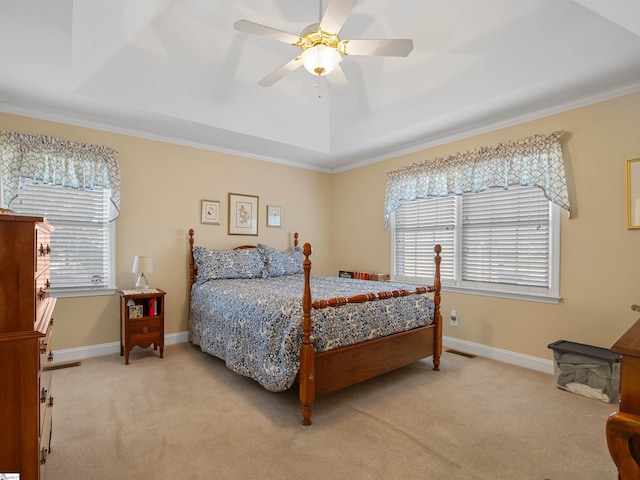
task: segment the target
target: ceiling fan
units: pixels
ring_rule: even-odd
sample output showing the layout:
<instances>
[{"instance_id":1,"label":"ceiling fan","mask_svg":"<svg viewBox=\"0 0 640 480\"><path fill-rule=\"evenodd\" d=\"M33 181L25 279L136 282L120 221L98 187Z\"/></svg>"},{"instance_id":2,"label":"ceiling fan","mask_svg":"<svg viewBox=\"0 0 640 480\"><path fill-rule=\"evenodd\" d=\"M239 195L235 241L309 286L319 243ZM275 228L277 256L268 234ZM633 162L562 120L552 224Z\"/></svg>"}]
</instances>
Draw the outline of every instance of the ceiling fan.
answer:
<instances>
[{"instance_id":1,"label":"ceiling fan","mask_svg":"<svg viewBox=\"0 0 640 480\"><path fill-rule=\"evenodd\" d=\"M340 65L344 56L350 55L373 56L392 56L405 57L413 50L413 41L409 39L375 39L341 40L338 35L358 0L329 0L323 16L322 13L322 2L320 2L320 22L312 24L305 28L299 36L247 20L239 20L234 23L234 28L239 31L262 36L301 48L302 52L294 58L259 81L260 86L270 86L303 65L312 75L325 76L333 89L337 91L344 91L348 86L348 81Z\"/></svg>"}]
</instances>

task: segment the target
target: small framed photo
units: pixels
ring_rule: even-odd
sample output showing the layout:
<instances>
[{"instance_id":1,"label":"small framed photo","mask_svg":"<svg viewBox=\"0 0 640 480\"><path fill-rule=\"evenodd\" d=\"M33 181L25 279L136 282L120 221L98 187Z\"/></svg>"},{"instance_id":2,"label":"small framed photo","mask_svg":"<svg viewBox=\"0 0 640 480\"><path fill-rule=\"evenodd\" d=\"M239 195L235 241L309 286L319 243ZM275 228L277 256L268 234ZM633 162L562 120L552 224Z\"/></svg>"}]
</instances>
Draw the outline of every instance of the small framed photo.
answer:
<instances>
[{"instance_id":1,"label":"small framed photo","mask_svg":"<svg viewBox=\"0 0 640 480\"><path fill-rule=\"evenodd\" d=\"M131 319L138 318L142 318L143 316L143 305L135 305L127 307L129 308L129 318Z\"/></svg>"},{"instance_id":2,"label":"small framed photo","mask_svg":"<svg viewBox=\"0 0 640 480\"><path fill-rule=\"evenodd\" d=\"M201 224L220 224L220 201L202 200L201 203Z\"/></svg>"},{"instance_id":3,"label":"small framed photo","mask_svg":"<svg viewBox=\"0 0 640 480\"><path fill-rule=\"evenodd\" d=\"M258 236L258 196L229 193L229 235L249 235Z\"/></svg>"},{"instance_id":4,"label":"small framed photo","mask_svg":"<svg viewBox=\"0 0 640 480\"><path fill-rule=\"evenodd\" d=\"M267 208L267 227L281 227L282 214L282 210L280 206L268 205Z\"/></svg>"},{"instance_id":5,"label":"small framed photo","mask_svg":"<svg viewBox=\"0 0 640 480\"><path fill-rule=\"evenodd\" d=\"M627 160L627 229L640 229L640 158Z\"/></svg>"}]
</instances>

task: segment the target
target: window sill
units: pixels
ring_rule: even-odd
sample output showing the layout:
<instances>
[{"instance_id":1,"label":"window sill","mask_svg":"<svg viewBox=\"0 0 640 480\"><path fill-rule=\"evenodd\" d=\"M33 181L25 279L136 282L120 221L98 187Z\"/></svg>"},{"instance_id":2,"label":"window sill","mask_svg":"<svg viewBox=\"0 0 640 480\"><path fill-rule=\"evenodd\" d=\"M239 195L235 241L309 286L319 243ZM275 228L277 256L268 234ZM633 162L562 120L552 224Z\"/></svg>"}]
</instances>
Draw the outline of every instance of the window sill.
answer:
<instances>
[{"instance_id":1,"label":"window sill","mask_svg":"<svg viewBox=\"0 0 640 480\"><path fill-rule=\"evenodd\" d=\"M547 295L540 293L506 292L486 289L465 287L442 284L441 291L446 292L466 294L490 297L534 302L552 304L558 304L562 300L562 296ZM393 279L394 282L409 284L418 286L431 285L429 281L422 282L413 280L401 279Z\"/></svg>"},{"instance_id":2,"label":"window sill","mask_svg":"<svg viewBox=\"0 0 640 480\"><path fill-rule=\"evenodd\" d=\"M519 293L511 292L503 292L488 290L476 289L461 287L447 286L443 285L441 290L447 292L466 294L500 298L551 304L558 304L563 298L559 296L556 296L537 294Z\"/></svg>"},{"instance_id":3,"label":"window sill","mask_svg":"<svg viewBox=\"0 0 640 480\"><path fill-rule=\"evenodd\" d=\"M89 288L85 289L76 288L72 289L52 289L51 296L57 298L87 297L92 296L100 296L113 295L117 292L117 288L94 288L96 289Z\"/></svg>"}]
</instances>

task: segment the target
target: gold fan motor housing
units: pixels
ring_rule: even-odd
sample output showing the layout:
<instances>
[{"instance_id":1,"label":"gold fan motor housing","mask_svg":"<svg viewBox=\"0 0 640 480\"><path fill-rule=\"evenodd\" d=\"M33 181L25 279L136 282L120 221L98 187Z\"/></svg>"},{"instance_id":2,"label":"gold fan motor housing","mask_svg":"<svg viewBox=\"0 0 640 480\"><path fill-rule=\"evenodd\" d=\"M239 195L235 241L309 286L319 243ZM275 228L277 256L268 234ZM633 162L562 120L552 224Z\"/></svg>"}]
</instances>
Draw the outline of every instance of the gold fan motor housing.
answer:
<instances>
[{"instance_id":1,"label":"gold fan motor housing","mask_svg":"<svg viewBox=\"0 0 640 480\"><path fill-rule=\"evenodd\" d=\"M337 34L331 34L318 28L300 36L300 41L293 45L299 46L303 51L318 45L323 45L336 50L343 55L347 55L346 50L346 44L349 42L340 40Z\"/></svg>"}]
</instances>

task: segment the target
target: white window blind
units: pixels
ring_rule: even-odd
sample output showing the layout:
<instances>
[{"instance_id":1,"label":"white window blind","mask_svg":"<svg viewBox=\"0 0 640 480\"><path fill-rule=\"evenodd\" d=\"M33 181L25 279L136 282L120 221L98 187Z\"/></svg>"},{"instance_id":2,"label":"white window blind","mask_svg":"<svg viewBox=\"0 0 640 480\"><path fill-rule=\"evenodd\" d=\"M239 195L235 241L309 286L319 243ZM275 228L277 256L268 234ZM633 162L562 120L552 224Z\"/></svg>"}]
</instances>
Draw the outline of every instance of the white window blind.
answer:
<instances>
[{"instance_id":1,"label":"white window blind","mask_svg":"<svg viewBox=\"0 0 640 480\"><path fill-rule=\"evenodd\" d=\"M422 283L431 279L433 274L433 247L437 242L442 245L441 277L443 286L455 291L557 302L559 298L559 208L546 199L541 189L534 187L513 187L508 190L496 189L483 192L414 201L405 204L393 214L393 242L394 279Z\"/></svg>"},{"instance_id":2,"label":"white window blind","mask_svg":"<svg viewBox=\"0 0 640 480\"><path fill-rule=\"evenodd\" d=\"M540 287L549 287L549 203L540 189L532 187L490 190L479 194L464 194L462 205L462 280L511 285L522 285Z\"/></svg>"},{"instance_id":3,"label":"white window blind","mask_svg":"<svg viewBox=\"0 0 640 480\"><path fill-rule=\"evenodd\" d=\"M18 213L45 217L55 229L51 237L51 272L52 294L56 296L71 296L75 294L96 294L100 291L114 288L112 253L113 247L114 226L108 222L110 205L109 190L97 186L92 190L79 189L43 184L33 184L28 179L25 187L19 191L18 197L12 202L11 208Z\"/></svg>"},{"instance_id":4,"label":"white window blind","mask_svg":"<svg viewBox=\"0 0 640 480\"><path fill-rule=\"evenodd\" d=\"M441 244L443 252L449 252L441 258L441 280L449 279L453 280L454 276L453 252L455 239L455 200L453 196L446 197L415 201L407 203L395 212L394 239L395 279L409 281L432 282L434 274L434 245Z\"/></svg>"}]
</instances>

